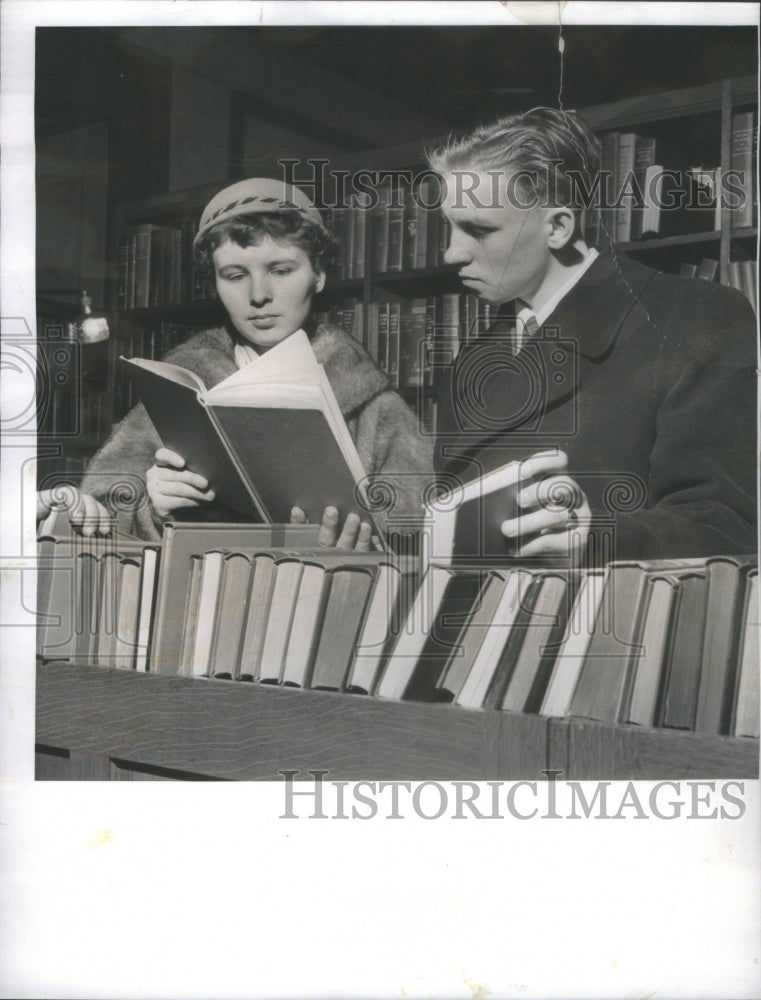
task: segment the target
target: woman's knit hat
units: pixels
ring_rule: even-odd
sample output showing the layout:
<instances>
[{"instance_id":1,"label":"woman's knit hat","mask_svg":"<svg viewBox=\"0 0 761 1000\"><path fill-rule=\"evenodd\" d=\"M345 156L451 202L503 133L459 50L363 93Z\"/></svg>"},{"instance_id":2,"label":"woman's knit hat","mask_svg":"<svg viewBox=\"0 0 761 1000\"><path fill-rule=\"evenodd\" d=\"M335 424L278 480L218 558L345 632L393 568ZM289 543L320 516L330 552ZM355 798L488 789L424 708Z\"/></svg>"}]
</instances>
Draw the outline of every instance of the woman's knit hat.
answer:
<instances>
[{"instance_id":1,"label":"woman's knit hat","mask_svg":"<svg viewBox=\"0 0 761 1000\"><path fill-rule=\"evenodd\" d=\"M217 193L206 206L201 217L199 228L194 240L194 248L210 228L220 222L246 214L274 212L285 210L297 212L321 229L325 229L320 213L301 190L293 185L278 180L266 178L249 178L235 183Z\"/></svg>"}]
</instances>

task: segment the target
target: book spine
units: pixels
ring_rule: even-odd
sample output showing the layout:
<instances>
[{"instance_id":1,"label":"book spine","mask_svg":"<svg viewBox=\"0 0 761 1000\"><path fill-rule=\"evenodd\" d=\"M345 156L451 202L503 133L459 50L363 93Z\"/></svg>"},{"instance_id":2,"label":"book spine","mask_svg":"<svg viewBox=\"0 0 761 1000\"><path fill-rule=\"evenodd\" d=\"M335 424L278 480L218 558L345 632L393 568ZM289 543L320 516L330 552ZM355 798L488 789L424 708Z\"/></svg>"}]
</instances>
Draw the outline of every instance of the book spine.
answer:
<instances>
[{"instance_id":1,"label":"book spine","mask_svg":"<svg viewBox=\"0 0 761 1000\"><path fill-rule=\"evenodd\" d=\"M633 199L632 192L634 188L635 147L638 137L633 133L622 133L619 137L617 154L616 177L616 238L616 242L630 242L632 238L632 227Z\"/></svg>"},{"instance_id":2,"label":"book spine","mask_svg":"<svg viewBox=\"0 0 761 1000\"><path fill-rule=\"evenodd\" d=\"M754 150L754 114L751 110L733 113L731 129L731 169L737 172L736 182L740 190L740 204L731 209L731 220L733 229L752 226L754 222L754 172L753 168Z\"/></svg>"},{"instance_id":3,"label":"book spine","mask_svg":"<svg viewBox=\"0 0 761 1000\"><path fill-rule=\"evenodd\" d=\"M656 139L652 137L642 137L638 136L635 142L634 161L634 176L638 201L639 203L633 206L631 216L631 230L630 237L632 241L641 239L643 234L643 226L644 204L647 170L655 163L656 151Z\"/></svg>"},{"instance_id":4,"label":"book spine","mask_svg":"<svg viewBox=\"0 0 761 1000\"><path fill-rule=\"evenodd\" d=\"M388 342L387 374L392 388L399 388L400 341L401 329L401 317L402 309L400 301L389 303Z\"/></svg>"}]
</instances>

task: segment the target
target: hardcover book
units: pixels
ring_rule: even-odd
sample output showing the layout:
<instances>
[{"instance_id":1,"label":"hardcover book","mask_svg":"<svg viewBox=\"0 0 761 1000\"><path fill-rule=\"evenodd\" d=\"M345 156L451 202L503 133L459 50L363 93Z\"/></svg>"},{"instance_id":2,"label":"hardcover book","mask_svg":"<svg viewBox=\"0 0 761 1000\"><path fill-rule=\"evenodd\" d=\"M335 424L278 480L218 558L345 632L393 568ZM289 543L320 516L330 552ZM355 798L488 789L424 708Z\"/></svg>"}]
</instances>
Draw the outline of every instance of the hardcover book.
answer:
<instances>
[{"instance_id":1,"label":"hardcover book","mask_svg":"<svg viewBox=\"0 0 761 1000\"><path fill-rule=\"evenodd\" d=\"M293 506L301 506L310 522L319 523L325 506L336 506L343 517L353 511L368 519L364 470L324 370L317 362L305 333L300 330L208 391L198 375L171 363L140 359L122 360L132 374L142 400L165 446L184 457L189 470L205 476L221 503L260 522L287 523Z\"/></svg>"}]
</instances>

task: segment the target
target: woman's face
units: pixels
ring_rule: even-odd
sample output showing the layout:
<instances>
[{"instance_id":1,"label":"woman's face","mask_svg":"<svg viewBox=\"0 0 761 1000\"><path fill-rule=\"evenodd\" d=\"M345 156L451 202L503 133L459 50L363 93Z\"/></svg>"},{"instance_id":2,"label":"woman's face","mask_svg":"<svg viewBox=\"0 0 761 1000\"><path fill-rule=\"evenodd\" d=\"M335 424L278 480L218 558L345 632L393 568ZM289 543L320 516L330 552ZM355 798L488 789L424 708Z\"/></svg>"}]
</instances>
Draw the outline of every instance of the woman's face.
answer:
<instances>
[{"instance_id":1,"label":"woman's face","mask_svg":"<svg viewBox=\"0 0 761 1000\"><path fill-rule=\"evenodd\" d=\"M293 244L275 241L265 236L259 243L244 248L229 240L221 244L213 253L217 292L235 329L247 341L260 351L266 351L302 328L309 314L314 294L322 290L326 275L315 271L306 252Z\"/></svg>"}]
</instances>

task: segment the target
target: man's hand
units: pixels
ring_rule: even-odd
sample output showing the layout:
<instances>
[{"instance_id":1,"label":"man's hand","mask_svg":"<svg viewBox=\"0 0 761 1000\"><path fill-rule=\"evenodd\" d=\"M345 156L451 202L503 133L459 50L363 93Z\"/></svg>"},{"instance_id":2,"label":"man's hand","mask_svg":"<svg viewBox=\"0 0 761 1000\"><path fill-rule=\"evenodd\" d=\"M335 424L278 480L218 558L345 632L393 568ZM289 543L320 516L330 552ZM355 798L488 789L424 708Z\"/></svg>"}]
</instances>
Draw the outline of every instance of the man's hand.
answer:
<instances>
[{"instance_id":1,"label":"man's hand","mask_svg":"<svg viewBox=\"0 0 761 1000\"><path fill-rule=\"evenodd\" d=\"M371 526L366 522L361 522L359 517L355 512L348 515L341 530L337 508L329 506L324 511L317 542L318 546L325 547L335 547L341 549L363 552L369 552L375 547L380 548L379 543L373 538ZM293 507L291 513L291 524L306 524L306 515L300 507Z\"/></svg>"},{"instance_id":2,"label":"man's hand","mask_svg":"<svg viewBox=\"0 0 761 1000\"><path fill-rule=\"evenodd\" d=\"M195 507L213 501L215 494L213 490L209 489L207 480L202 476L186 469L184 458L171 450L161 447L155 454L155 464L147 471L146 478L147 491L154 511L160 519L168 518L172 512L182 508Z\"/></svg>"},{"instance_id":3,"label":"man's hand","mask_svg":"<svg viewBox=\"0 0 761 1000\"><path fill-rule=\"evenodd\" d=\"M560 451L536 453L521 464L521 480L528 484L518 493L516 501L521 511L517 517L502 522L502 533L508 537L517 539L528 538L525 543L519 543L516 553L519 557L552 556L563 556L577 561L585 551L590 529L591 512L586 496L573 478L566 474L568 460L566 454Z\"/></svg>"},{"instance_id":4,"label":"man's hand","mask_svg":"<svg viewBox=\"0 0 761 1000\"><path fill-rule=\"evenodd\" d=\"M114 527L114 521L107 508L94 497L68 485L64 489L41 491L37 493L36 517L39 522L55 509L69 510L69 522L78 533L87 536L96 534L107 536Z\"/></svg>"}]
</instances>

